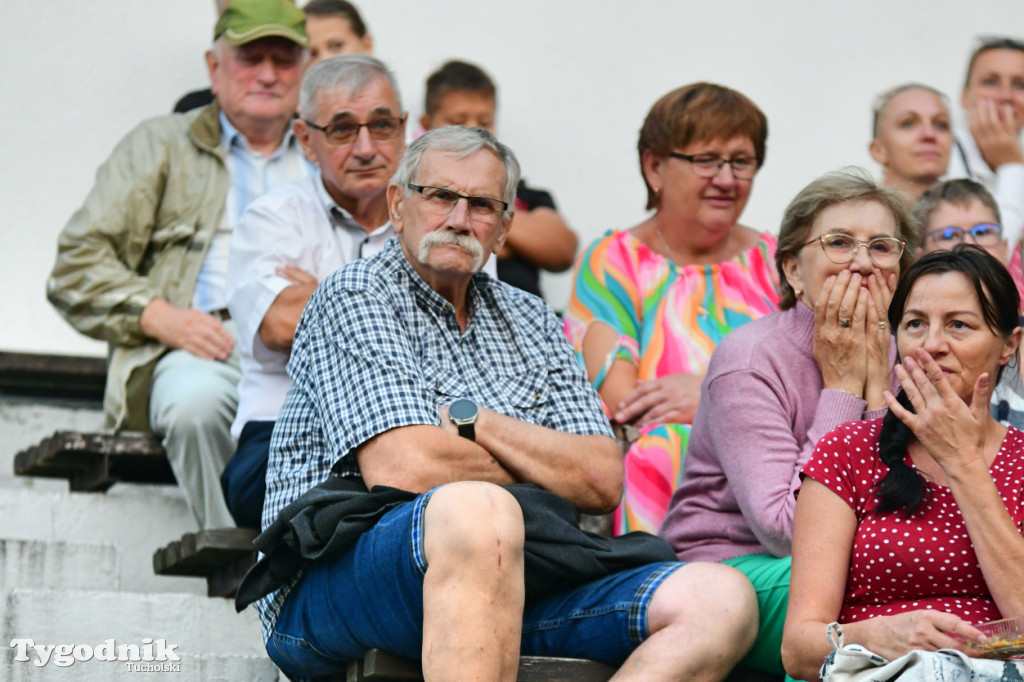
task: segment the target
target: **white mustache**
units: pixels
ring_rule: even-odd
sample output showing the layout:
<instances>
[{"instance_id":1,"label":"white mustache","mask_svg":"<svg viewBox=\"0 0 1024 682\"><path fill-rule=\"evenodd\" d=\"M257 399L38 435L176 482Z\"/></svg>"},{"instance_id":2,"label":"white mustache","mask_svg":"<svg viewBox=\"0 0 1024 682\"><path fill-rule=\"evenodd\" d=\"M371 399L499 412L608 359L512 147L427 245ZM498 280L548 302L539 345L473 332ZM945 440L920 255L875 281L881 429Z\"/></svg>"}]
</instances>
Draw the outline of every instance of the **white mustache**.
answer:
<instances>
[{"instance_id":1,"label":"white mustache","mask_svg":"<svg viewBox=\"0 0 1024 682\"><path fill-rule=\"evenodd\" d=\"M484 261L483 249L479 242L470 234L441 229L432 231L426 234L421 241L419 247L418 257L421 262L425 261L431 249L440 245L454 245L473 257L472 267L473 271L477 272L483 267Z\"/></svg>"}]
</instances>

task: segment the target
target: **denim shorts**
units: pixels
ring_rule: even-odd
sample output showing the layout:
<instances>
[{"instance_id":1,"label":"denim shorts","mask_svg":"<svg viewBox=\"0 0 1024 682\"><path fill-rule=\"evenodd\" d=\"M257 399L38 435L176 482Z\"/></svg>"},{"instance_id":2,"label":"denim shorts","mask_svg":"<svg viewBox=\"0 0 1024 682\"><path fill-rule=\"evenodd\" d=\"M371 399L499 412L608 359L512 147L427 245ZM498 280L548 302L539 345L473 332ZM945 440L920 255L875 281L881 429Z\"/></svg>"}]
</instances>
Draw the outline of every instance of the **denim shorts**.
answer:
<instances>
[{"instance_id":1,"label":"denim shorts","mask_svg":"<svg viewBox=\"0 0 1024 682\"><path fill-rule=\"evenodd\" d=\"M269 656L286 674L302 678L342 673L348 661L359 658L370 648L380 648L396 655L419 659L421 655L423 612L423 578L427 568L423 547L424 513L430 492L389 512L344 555L314 562L288 595L267 645ZM607 576L564 593L525 603L521 653L527 655L586 657L618 666L649 634L647 613L653 592L681 563L654 563Z\"/></svg>"}]
</instances>

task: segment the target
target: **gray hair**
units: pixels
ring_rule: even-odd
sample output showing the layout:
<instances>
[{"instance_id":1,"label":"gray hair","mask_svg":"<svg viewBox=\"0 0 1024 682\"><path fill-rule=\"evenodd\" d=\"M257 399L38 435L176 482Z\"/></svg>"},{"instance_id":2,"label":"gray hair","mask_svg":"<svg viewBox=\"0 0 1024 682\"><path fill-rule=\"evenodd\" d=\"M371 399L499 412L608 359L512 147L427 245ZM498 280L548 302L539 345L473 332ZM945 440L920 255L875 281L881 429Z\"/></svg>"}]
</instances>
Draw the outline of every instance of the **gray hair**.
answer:
<instances>
[{"instance_id":1,"label":"gray hair","mask_svg":"<svg viewBox=\"0 0 1024 682\"><path fill-rule=\"evenodd\" d=\"M931 93L938 97L948 114L950 109L950 101L946 95L933 87L918 83L912 82L894 87L882 93L875 98L872 110L873 115L872 122L872 138L877 140L879 129L879 124L884 114L886 109L894 98L903 93L913 90L919 90Z\"/></svg>"},{"instance_id":2,"label":"gray hair","mask_svg":"<svg viewBox=\"0 0 1024 682\"><path fill-rule=\"evenodd\" d=\"M300 114L304 119L313 120L320 114L317 103L317 97L321 92L330 94L342 90L353 96L357 95L372 82L381 78L390 85L395 95L399 110L396 114L400 116L402 111L401 97L395 76L381 60L363 53L332 57L319 62L308 69L302 83L299 102Z\"/></svg>"},{"instance_id":3,"label":"gray hair","mask_svg":"<svg viewBox=\"0 0 1024 682\"><path fill-rule=\"evenodd\" d=\"M423 153L428 150L435 150L454 153L460 159L470 155L482 149L487 149L494 153L503 163L506 173L505 185L502 198L511 209L515 201L516 192L520 177L520 166L511 149L497 140L491 133L479 128L469 128L462 126L446 126L429 131L411 143L404 154L390 183L401 188L407 196L412 192L407 187L417 176ZM510 216L510 210L505 210L505 217Z\"/></svg>"},{"instance_id":4,"label":"gray hair","mask_svg":"<svg viewBox=\"0 0 1024 682\"><path fill-rule=\"evenodd\" d=\"M845 169L828 173L814 180L800 191L785 210L778 236L775 260L780 279L780 309L789 309L797 303L796 294L786 279L783 266L786 259L797 254L808 243L808 237L818 216L826 209L839 204L870 202L878 203L890 212L896 225L895 236L907 243L900 261L900 272L904 272L914 261L918 236L918 227L913 215L909 197L904 192L878 185L865 170L854 166Z\"/></svg>"}]
</instances>

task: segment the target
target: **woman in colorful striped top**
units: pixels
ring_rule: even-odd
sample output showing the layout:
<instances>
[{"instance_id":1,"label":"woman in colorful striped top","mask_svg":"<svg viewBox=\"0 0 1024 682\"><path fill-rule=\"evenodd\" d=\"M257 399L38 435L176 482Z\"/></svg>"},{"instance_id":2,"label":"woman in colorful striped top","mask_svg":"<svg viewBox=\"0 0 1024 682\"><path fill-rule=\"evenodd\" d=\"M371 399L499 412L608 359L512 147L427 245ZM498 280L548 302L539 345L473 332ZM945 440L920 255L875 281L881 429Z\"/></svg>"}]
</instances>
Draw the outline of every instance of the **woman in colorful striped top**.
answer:
<instances>
[{"instance_id":1,"label":"woman in colorful striped top","mask_svg":"<svg viewBox=\"0 0 1024 682\"><path fill-rule=\"evenodd\" d=\"M738 224L756 173L764 161L768 121L758 107L741 93L710 83L695 83L670 92L653 105L641 130L638 148L651 216L631 229L609 231L585 251L575 269L573 292L565 316L565 330L603 401L611 421L634 436L626 458L625 498L614 516L616 534L637 530L657 532L678 482L691 424L699 401L701 381L714 347L731 329L776 310L778 300L773 237Z\"/></svg>"}]
</instances>

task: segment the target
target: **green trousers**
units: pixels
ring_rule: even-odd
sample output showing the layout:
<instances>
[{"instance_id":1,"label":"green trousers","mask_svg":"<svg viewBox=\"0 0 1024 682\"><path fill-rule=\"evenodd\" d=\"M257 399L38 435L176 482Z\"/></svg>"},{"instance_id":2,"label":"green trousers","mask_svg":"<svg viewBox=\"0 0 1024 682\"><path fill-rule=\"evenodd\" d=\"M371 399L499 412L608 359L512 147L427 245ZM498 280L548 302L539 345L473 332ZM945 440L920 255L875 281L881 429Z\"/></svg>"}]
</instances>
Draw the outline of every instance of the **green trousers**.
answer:
<instances>
[{"instance_id":1,"label":"green trousers","mask_svg":"<svg viewBox=\"0 0 1024 682\"><path fill-rule=\"evenodd\" d=\"M756 591L759 608L759 632L756 643L739 664L763 671L781 675L785 673L781 658L781 646L789 593L791 557L778 558L761 554L750 554L720 562L734 567L746 575Z\"/></svg>"}]
</instances>

